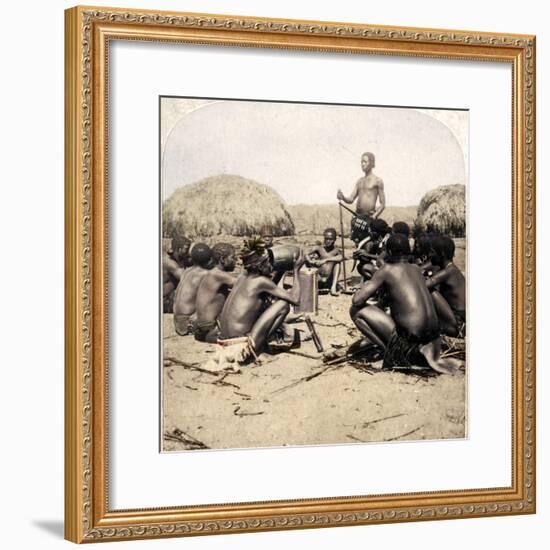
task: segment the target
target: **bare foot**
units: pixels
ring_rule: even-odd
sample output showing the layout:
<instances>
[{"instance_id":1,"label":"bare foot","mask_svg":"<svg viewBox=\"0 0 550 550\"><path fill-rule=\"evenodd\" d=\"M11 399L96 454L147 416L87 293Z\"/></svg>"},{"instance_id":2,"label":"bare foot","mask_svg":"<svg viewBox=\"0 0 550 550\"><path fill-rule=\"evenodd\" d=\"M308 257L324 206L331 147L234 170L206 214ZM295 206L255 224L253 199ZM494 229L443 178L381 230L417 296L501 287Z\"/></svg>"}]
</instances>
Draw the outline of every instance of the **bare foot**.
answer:
<instances>
[{"instance_id":1,"label":"bare foot","mask_svg":"<svg viewBox=\"0 0 550 550\"><path fill-rule=\"evenodd\" d=\"M430 367L437 372L441 374L445 374L452 375L456 374L457 370L454 367L443 364L444 360L440 360L435 362L430 363Z\"/></svg>"},{"instance_id":2,"label":"bare foot","mask_svg":"<svg viewBox=\"0 0 550 550\"><path fill-rule=\"evenodd\" d=\"M419 350L426 359L430 367L435 371L441 374L446 374L453 375L458 373L461 367L462 363L461 361L453 358L440 358L440 341L438 340L421 346Z\"/></svg>"}]
</instances>

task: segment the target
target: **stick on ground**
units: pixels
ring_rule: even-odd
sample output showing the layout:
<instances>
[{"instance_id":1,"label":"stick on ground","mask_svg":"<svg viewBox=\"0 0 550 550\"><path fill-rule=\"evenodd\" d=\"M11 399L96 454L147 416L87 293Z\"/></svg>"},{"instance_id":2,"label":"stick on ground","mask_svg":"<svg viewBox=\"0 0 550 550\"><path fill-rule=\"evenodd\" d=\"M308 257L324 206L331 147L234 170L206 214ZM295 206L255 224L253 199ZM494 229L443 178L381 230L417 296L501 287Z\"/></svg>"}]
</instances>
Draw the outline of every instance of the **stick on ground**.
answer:
<instances>
[{"instance_id":1,"label":"stick on ground","mask_svg":"<svg viewBox=\"0 0 550 550\"><path fill-rule=\"evenodd\" d=\"M410 431L399 435L392 438L386 439L383 441L388 441L386 442L398 440L402 438L417 432L418 431L424 426L422 425Z\"/></svg>"}]
</instances>

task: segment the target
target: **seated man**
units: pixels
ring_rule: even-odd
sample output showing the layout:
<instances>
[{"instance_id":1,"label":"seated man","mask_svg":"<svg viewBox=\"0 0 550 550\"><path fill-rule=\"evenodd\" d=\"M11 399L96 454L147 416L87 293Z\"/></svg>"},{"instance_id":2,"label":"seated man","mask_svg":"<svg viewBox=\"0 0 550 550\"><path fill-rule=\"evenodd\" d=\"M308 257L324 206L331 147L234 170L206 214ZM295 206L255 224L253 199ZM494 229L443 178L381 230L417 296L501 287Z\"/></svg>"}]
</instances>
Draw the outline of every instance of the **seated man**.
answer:
<instances>
[{"instance_id":1,"label":"seated man","mask_svg":"<svg viewBox=\"0 0 550 550\"><path fill-rule=\"evenodd\" d=\"M419 267L409 262L410 250L408 239L404 235L396 234L388 238L386 263L354 295L350 315L358 329L373 343L385 348L383 368L390 369L394 367L410 367L414 365L428 365L438 373L453 374L458 370L462 363L455 359L440 357L441 343L438 319L433 302ZM387 314L375 305L366 305L368 300L379 289L384 289L388 300L391 315Z\"/></svg>"},{"instance_id":2,"label":"seated man","mask_svg":"<svg viewBox=\"0 0 550 550\"><path fill-rule=\"evenodd\" d=\"M174 305L174 323L176 332L182 336L189 334L195 317L197 292L203 278L211 267L212 251L209 246L203 243L196 243L191 250L191 258L193 262L193 266L184 271L175 292Z\"/></svg>"},{"instance_id":3,"label":"seated man","mask_svg":"<svg viewBox=\"0 0 550 550\"><path fill-rule=\"evenodd\" d=\"M363 276L363 280L367 280L371 278L374 273L383 262L386 252L386 243L390 235L390 229L387 223L382 219L375 219L370 226L370 237L361 243L359 247L353 254L353 259L358 261L357 270Z\"/></svg>"},{"instance_id":4,"label":"seated man","mask_svg":"<svg viewBox=\"0 0 550 550\"><path fill-rule=\"evenodd\" d=\"M187 267L186 262L191 242L187 237L174 237L171 242L171 250L164 253L162 258L163 278L163 313L173 313L174 292L179 282L183 270Z\"/></svg>"},{"instance_id":5,"label":"seated man","mask_svg":"<svg viewBox=\"0 0 550 550\"><path fill-rule=\"evenodd\" d=\"M273 247L274 243L273 234L273 230L271 226L267 225L263 225L260 229L260 235L264 242L264 245L266 249Z\"/></svg>"},{"instance_id":6,"label":"seated man","mask_svg":"<svg viewBox=\"0 0 550 550\"><path fill-rule=\"evenodd\" d=\"M434 254L432 246L432 240L438 235L424 233L420 233L414 240L413 253L415 263L420 267L425 277L426 276L431 276L440 269L432 263Z\"/></svg>"},{"instance_id":7,"label":"seated man","mask_svg":"<svg viewBox=\"0 0 550 550\"><path fill-rule=\"evenodd\" d=\"M448 336L457 337L464 337L466 332L466 318L465 277L453 262L455 250L455 244L451 237L441 235L434 238L432 242L434 253L433 261L440 269L426 280L427 285L431 292L439 319L442 332Z\"/></svg>"},{"instance_id":8,"label":"seated man","mask_svg":"<svg viewBox=\"0 0 550 550\"><path fill-rule=\"evenodd\" d=\"M212 248L212 255L215 266L205 274L199 286L196 298L196 318L193 324L193 331L195 339L203 342L216 343L219 335L217 320L229 293L236 280L235 276L230 273L234 271L236 262L235 249L231 244L219 243Z\"/></svg>"},{"instance_id":9,"label":"seated man","mask_svg":"<svg viewBox=\"0 0 550 550\"><path fill-rule=\"evenodd\" d=\"M294 266L294 286L289 292L279 287L271 280L272 268L269 258L265 251L262 239L253 238L245 241L245 246L241 252L244 271L238 278L224 305L219 317L220 335L218 342L221 346L238 346L242 348L241 359L245 359L247 355L256 355L262 352L270 339L282 325L290 309L290 304L298 305L300 295L300 281L298 273L305 260L301 252Z\"/></svg>"},{"instance_id":10,"label":"seated man","mask_svg":"<svg viewBox=\"0 0 550 550\"><path fill-rule=\"evenodd\" d=\"M310 265L318 268L318 284L320 290L326 289L330 290L330 294L334 296L338 296L338 281L340 270L340 264L343 260L343 256L339 248L335 247L336 237L336 230L330 227L324 230L324 244L321 246L315 246L306 256L306 262Z\"/></svg>"},{"instance_id":11,"label":"seated man","mask_svg":"<svg viewBox=\"0 0 550 550\"><path fill-rule=\"evenodd\" d=\"M410 230L409 226L406 222L400 221L398 221L393 223L392 228L392 233L395 234L402 234L406 236L408 238L410 234Z\"/></svg>"}]
</instances>

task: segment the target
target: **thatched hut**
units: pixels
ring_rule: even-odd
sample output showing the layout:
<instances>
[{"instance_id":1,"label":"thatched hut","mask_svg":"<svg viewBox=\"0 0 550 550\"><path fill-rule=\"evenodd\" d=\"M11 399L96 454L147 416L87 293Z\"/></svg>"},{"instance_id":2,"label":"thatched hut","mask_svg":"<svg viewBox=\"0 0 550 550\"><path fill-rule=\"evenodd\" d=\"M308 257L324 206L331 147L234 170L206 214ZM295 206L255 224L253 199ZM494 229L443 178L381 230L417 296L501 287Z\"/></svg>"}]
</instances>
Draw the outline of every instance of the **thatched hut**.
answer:
<instances>
[{"instance_id":1,"label":"thatched hut","mask_svg":"<svg viewBox=\"0 0 550 550\"><path fill-rule=\"evenodd\" d=\"M423 197L418 208L417 217L415 221L415 230L418 232L434 232L447 234L454 237L464 237L466 229L466 219L465 186L461 184L440 186L426 193Z\"/></svg>"},{"instance_id":2,"label":"thatched hut","mask_svg":"<svg viewBox=\"0 0 550 550\"><path fill-rule=\"evenodd\" d=\"M268 227L274 236L293 235L295 231L294 224L282 198L270 187L239 176L224 174L203 179L195 183L178 189L163 203L163 235L183 234L192 237L208 237L219 235L248 236L261 233L262 228Z\"/></svg>"}]
</instances>

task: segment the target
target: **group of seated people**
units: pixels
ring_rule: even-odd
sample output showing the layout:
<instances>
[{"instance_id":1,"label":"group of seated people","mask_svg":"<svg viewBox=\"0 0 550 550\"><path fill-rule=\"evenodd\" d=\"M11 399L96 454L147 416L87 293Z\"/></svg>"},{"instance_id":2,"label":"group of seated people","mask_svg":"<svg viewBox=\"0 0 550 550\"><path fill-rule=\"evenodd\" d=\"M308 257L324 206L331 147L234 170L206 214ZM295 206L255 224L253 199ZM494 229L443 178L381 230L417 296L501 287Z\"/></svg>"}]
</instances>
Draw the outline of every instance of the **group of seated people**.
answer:
<instances>
[{"instance_id":1,"label":"group of seated people","mask_svg":"<svg viewBox=\"0 0 550 550\"><path fill-rule=\"evenodd\" d=\"M280 330L292 306L300 303L300 281L297 273L305 262L303 252L295 259L293 269L294 283L288 291L273 280L274 271L262 237L253 237L246 240L240 254L243 269L239 276L234 275L237 258L236 249L229 243L218 243L211 248L203 243L197 243L192 246L189 253L192 267L173 269L172 276L179 279L173 298L173 314L175 330L181 337L192 333L196 340L238 349L244 360L247 356L260 354L276 332ZM175 267L174 250L178 249L176 242L163 262L164 272Z\"/></svg>"},{"instance_id":2,"label":"group of seated people","mask_svg":"<svg viewBox=\"0 0 550 550\"><path fill-rule=\"evenodd\" d=\"M300 303L300 278L298 274L304 264L317 270L319 286L336 296L340 290L338 282L343 253L335 246L337 234L334 228L324 230L324 241L304 252L300 249L293 261L293 284L288 288L281 280L281 273L274 270L273 254L267 253L273 245L272 236L266 235L248 238L239 252L229 243L217 243L212 248L203 243L191 244L188 239L173 239L171 252L163 257L164 287L164 312L173 312L176 332L180 335L193 334L196 340L217 344L228 349L237 350L240 358L260 355L272 339L286 334L284 323L292 306ZM384 368L426 365L440 373L454 373L463 366L457 359L441 357L441 336L465 337L465 278L453 262L455 247L453 239L446 235L426 234L417 235L411 248L410 227L402 221L390 227L381 218L371 221L368 237L354 253L355 265L363 283L353 294L350 315L352 321L369 342L384 349ZM238 255L242 264L241 273L235 275Z\"/></svg>"},{"instance_id":3,"label":"group of seated people","mask_svg":"<svg viewBox=\"0 0 550 550\"><path fill-rule=\"evenodd\" d=\"M353 295L350 315L356 326L369 341L380 346L385 350L383 368L406 367L426 364L439 373L454 373L463 366L457 359L441 357L441 336L465 337L465 277L454 263L455 244L450 236L435 234L417 235L411 250L408 226L402 222L397 224L390 230L382 220L375 220L371 246L357 251L354 255L359 264L358 269L363 276L363 284Z\"/></svg>"}]
</instances>

